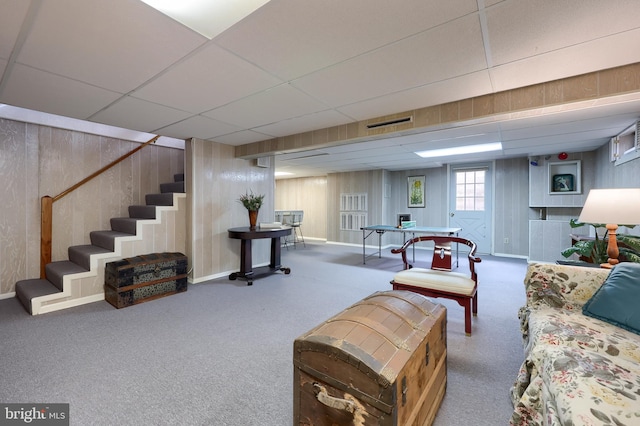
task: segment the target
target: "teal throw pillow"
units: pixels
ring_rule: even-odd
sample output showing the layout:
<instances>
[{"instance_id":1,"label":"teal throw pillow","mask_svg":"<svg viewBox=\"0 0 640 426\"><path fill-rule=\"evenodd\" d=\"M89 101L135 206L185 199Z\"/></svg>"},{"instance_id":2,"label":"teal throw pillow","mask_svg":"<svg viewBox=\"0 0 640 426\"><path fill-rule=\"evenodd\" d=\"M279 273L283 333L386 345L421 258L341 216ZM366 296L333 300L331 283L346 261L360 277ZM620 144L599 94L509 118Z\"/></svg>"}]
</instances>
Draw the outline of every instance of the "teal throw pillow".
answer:
<instances>
[{"instance_id":1,"label":"teal throw pillow","mask_svg":"<svg viewBox=\"0 0 640 426\"><path fill-rule=\"evenodd\" d=\"M603 284L592 297L583 307L583 314L602 320L637 334L640 334L640 263L623 262L614 267Z\"/></svg>"}]
</instances>

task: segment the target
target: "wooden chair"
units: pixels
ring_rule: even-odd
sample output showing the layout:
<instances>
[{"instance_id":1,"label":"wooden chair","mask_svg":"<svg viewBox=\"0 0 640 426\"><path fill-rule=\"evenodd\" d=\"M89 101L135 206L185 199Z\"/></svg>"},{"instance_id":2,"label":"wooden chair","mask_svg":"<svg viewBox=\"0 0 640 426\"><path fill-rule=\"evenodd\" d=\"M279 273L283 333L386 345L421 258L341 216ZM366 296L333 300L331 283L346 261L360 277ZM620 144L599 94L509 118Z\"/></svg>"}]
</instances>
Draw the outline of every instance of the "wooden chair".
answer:
<instances>
[{"instance_id":1,"label":"wooden chair","mask_svg":"<svg viewBox=\"0 0 640 426\"><path fill-rule=\"evenodd\" d=\"M469 337L471 334L471 314L477 316L477 289L478 279L474 264L481 262L480 258L475 256L476 244L472 241L463 238L451 236L421 236L406 241L401 248L390 250L395 254L401 253L405 269L397 273L391 282L394 290L409 290L432 298L445 298L454 300L465 308L465 332ZM407 249L413 245L425 241L434 241L434 248L433 259L430 269L422 268L414 268L407 259ZM467 255L470 274L451 271L452 267L451 250L455 243L467 245L471 249Z\"/></svg>"}]
</instances>

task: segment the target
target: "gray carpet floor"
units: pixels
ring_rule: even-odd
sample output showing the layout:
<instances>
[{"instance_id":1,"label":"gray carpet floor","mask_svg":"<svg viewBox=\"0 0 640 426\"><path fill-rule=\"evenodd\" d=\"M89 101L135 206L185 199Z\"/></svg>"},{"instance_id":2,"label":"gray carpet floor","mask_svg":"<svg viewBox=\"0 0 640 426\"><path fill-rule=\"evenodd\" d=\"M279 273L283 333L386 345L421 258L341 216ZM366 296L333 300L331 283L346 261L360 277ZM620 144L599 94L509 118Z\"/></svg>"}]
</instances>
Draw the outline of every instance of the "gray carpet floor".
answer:
<instances>
[{"instance_id":1,"label":"gray carpet floor","mask_svg":"<svg viewBox=\"0 0 640 426\"><path fill-rule=\"evenodd\" d=\"M370 257L363 266L361 248L308 242L306 248L283 250L282 264L291 268L291 275L277 274L255 281L252 287L241 281L220 279L189 286L187 292L118 310L104 301L35 317L29 316L16 299L0 300L0 403L69 403L71 425L187 425L272 426L292 425L293 413L293 378L292 349L295 338L373 292L390 289L389 281L402 265L398 257L385 250L382 258ZM523 358L517 311L524 301L523 284L526 260L484 256L478 267L480 281L478 318L474 318L472 337L465 336L463 310L457 303L437 298L448 310L448 382L445 396L434 425L507 425L512 409L508 394Z\"/></svg>"}]
</instances>

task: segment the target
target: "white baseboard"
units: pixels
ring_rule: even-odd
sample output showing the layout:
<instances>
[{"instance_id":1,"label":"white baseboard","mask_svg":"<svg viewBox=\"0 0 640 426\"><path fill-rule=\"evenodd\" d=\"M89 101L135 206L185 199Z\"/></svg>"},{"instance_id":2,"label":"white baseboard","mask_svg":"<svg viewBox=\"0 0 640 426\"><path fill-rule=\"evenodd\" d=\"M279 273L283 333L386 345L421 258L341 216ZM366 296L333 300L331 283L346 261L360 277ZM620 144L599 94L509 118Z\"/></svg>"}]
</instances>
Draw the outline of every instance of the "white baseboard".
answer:
<instances>
[{"instance_id":1,"label":"white baseboard","mask_svg":"<svg viewBox=\"0 0 640 426\"><path fill-rule=\"evenodd\" d=\"M232 273L238 271L232 270L234 271L230 271L214 274L207 276L196 278L198 279L188 278L187 280L189 284L196 284L225 277L227 277Z\"/></svg>"},{"instance_id":2,"label":"white baseboard","mask_svg":"<svg viewBox=\"0 0 640 426\"><path fill-rule=\"evenodd\" d=\"M334 245L348 246L352 247L356 247L363 248L362 244L354 243L347 243L332 241L326 241L327 244ZM388 244L381 247L383 250L395 247L394 245ZM370 245L365 245L366 250L367 249L378 249L378 246Z\"/></svg>"},{"instance_id":3,"label":"white baseboard","mask_svg":"<svg viewBox=\"0 0 640 426\"><path fill-rule=\"evenodd\" d=\"M0 294L0 300L9 299L16 296L16 294L15 292L11 292L11 293Z\"/></svg>"},{"instance_id":4,"label":"white baseboard","mask_svg":"<svg viewBox=\"0 0 640 426\"><path fill-rule=\"evenodd\" d=\"M230 274L239 272L235 269L229 271L218 273L203 277L200 277L196 279L190 278L187 280L189 284L196 284L204 282L221 278L228 278ZM255 268L269 265L269 262L265 262L257 265L253 265L253 268Z\"/></svg>"},{"instance_id":5,"label":"white baseboard","mask_svg":"<svg viewBox=\"0 0 640 426\"><path fill-rule=\"evenodd\" d=\"M528 256L522 255L518 255L503 253L493 253L492 256L499 257L510 258L523 259L527 260L529 259Z\"/></svg>"}]
</instances>

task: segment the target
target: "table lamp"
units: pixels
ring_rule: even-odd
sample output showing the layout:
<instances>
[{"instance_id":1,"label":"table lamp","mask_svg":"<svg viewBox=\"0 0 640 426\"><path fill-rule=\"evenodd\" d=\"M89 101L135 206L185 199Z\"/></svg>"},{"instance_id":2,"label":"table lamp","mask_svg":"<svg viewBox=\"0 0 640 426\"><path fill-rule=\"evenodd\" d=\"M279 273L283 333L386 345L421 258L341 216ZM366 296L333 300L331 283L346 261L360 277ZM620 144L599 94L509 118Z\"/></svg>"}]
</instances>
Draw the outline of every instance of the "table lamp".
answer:
<instances>
[{"instance_id":1,"label":"table lamp","mask_svg":"<svg viewBox=\"0 0 640 426\"><path fill-rule=\"evenodd\" d=\"M600 224L605 224L608 232L608 244L607 249L608 263L601 264L601 267L610 268L619 263L618 257L619 251L617 243L616 232L619 225L635 225L640 224L640 188L614 188L610 189L591 189L578 220L583 223Z\"/></svg>"}]
</instances>

